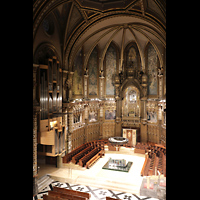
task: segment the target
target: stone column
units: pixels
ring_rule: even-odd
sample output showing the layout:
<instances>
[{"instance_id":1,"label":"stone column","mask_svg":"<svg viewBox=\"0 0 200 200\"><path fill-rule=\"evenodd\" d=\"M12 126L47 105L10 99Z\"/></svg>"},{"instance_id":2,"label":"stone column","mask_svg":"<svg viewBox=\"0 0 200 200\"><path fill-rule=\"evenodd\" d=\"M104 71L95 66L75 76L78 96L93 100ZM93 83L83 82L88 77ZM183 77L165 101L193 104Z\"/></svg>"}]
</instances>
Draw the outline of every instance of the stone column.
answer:
<instances>
[{"instance_id":1,"label":"stone column","mask_svg":"<svg viewBox=\"0 0 200 200\"><path fill-rule=\"evenodd\" d=\"M121 97L117 96L115 97L116 107L116 116L115 123L116 121L115 126L115 131L116 129L115 134L115 136L122 136L121 133L121 128L122 122L121 115L122 109L121 111L122 107L122 102ZM120 88L116 87L116 91L117 90Z\"/></svg>"},{"instance_id":2,"label":"stone column","mask_svg":"<svg viewBox=\"0 0 200 200\"><path fill-rule=\"evenodd\" d=\"M64 105L63 103L63 110L61 111L65 114L62 116L62 125L66 126L65 127L65 130L63 134L65 135L64 140L65 138L65 149L67 154L67 148L68 150L67 143L68 145L67 140L67 109Z\"/></svg>"},{"instance_id":3,"label":"stone column","mask_svg":"<svg viewBox=\"0 0 200 200\"><path fill-rule=\"evenodd\" d=\"M100 99L104 99L105 96L104 91L104 79L105 77L103 75L103 70L100 71L99 81L100 85L99 89Z\"/></svg>"},{"instance_id":4,"label":"stone column","mask_svg":"<svg viewBox=\"0 0 200 200\"><path fill-rule=\"evenodd\" d=\"M73 76L74 72L68 72L68 76L67 83L66 81L68 92L67 90L68 94L68 96L67 94L68 98L68 102L72 101L72 90Z\"/></svg>"},{"instance_id":5,"label":"stone column","mask_svg":"<svg viewBox=\"0 0 200 200\"><path fill-rule=\"evenodd\" d=\"M37 195L38 191L37 178L38 173L37 175L37 115L39 111L39 107L34 107L33 114L33 195Z\"/></svg>"},{"instance_id":6,"label":"stone column","mask_svg":"<svg viewBox=\"0 0 200 200\"><path fill-rule=\"evenodd\" d=\"M87 100L88 98L88 78L89 74L88 76L87 71L84 76L84 99Z\"/></svg>"},{"instance_id":7,"label":"stone column","mask_svg":"<svg viewBox=\"0 0 200 200\"><path fill-rule=\"evenodd\" d=\"M68 124L68 151L66 152L70 153L72 149L71 136L73 132L73 108L70 104L67 109L68 117L67 116Z\"/></svg>"},{"instance_id":8,"label":"stone column","mask_svg":"<svg viewBox=\"0 0 200 200\"><path fill-rule=\"evenodd\" d=\"M122 120L121 118L122 114L121 116L122 108L122 101L120 93L120 78L119 74L116 74L115 77L115 94L116 110L115 128L116 132L115 130L115 136L122 136L121 134L121 130Z\"/></svg>"},{"instance_id":9,"label":"stone column","mask_svg":"<svg viewBox=\"0 0 200 200\"><path fill-rule=\"evenodd\" d=\"M37 176L38 175L37 172L37 116L39 112L40 108L39 103L37 100L36 89L37 91L37 70L39 66L40 65L33 64L33 195L37 195L38 193Z\"/></svg>"},{"instance_id":10,"label":"stone column","mask_svg":"<svg viewBox=\"0 0 200 200\"><path fill-rule=\"evenodd\" d=\"M60 154L58 155L57 156L57 168L61 168L62 166L62 158Z\"/></svg>"},{"instance_id":11,"label":"stone column","mask_svg":"<svg viewBox=\"0 0 200 200\"><path fill-rule=\"evenodd\" d=\"M163 69L161 68L158 69L159 84L159 99L162 99L163 97Z\"/></svg>"},{"instance_id":12,"label":"stone column","mask_svg":"<svg viewBox=\"0 0 200 200\"><path fill-rule=\"evenodd\" d=\"M63 91L62 96L62 100L63 102L67 102L68 98L68 93L67 95L68 91L67 92L68 88L67 75L68 71L64 70L62 71L63 73L62 72L63 78L63 89L62 93Z\"/></svg>"},{"instance_id":13,"label":"stone column","mask_svg":"<svg viewBox=\"0 0 200 200\"><path fill-rule=\"evenodd\" d=\"M142 117L141 122L141 142L147 142L147 118L146 111L147 95L147 80L148 78L146 74L143 74L142 77L142 89L143 95L141 99L141 108L142 108L144 109L140 109L140 116Z\"/></svg>"},{"instance_id":14,"label":"stone column","mask_svg":"<svg viewBox=\"0 0 200 200\"><path fill-rule=\"evenodd\" d=\"M36 92L37 88L36 89L37 85L37 72L39 65L35 64L33 64L33 104L38 104Z\"/></svg>"}]
</instances>

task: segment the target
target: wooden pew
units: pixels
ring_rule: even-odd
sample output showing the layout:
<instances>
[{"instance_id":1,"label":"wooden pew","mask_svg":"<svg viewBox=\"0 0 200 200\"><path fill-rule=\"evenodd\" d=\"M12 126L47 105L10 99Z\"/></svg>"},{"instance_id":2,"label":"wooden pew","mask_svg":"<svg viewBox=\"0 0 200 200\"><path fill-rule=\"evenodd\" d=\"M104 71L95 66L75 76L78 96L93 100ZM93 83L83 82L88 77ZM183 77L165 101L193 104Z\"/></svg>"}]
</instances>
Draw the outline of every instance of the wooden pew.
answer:
<instances>
[{"instance_id":1,"label":"wooden pew","mask_svg":"<svg viewBox=\"0 0 200 200\"><path fill-rule=\"evenodd\" d=\"M158 164L158 169L161 174L163 174L162 164L163 156L163 152L161 150Z\"/></svg>"},{"instance_id":2,"label":"wooden pew","mask_svg":"<svg viewBox=\"0 0 200 200\"><path fill-rule=\"evenodd\" d=\"M79 165L83 167L86 165L87 161L88 161L94 156L101 151L101 148L97 147L94 149L79 160Z\"/></svg>"},{"instance_id":3,"label":"wooden pew","mask_svg":"<svg viewBox=\"0 0 200 200\"><path fill-rule=\"evenodd\" d=\"M145 149L139 149L135 148L134 151L134 153L138 153L145 154Z\"/></svg>"},{"instance_id":4,"label":"wooden pew","mask_svg":"<svg viewBox=\"0 0 200 200\"><path fill-rule=\"evenodd\" d=\"M91 146L89 146L85 149L84 149L80 152L74 156L72 158L72 163L76 164L79 162L79 158L80 159L84 156L90 151L91 151L93 147Z\"/></svg>"},{"instance_id":5,"label":"wooden pew","mask_svg":"<svg viewBox=\"0 0 200 200\"><path fill-rule=\"evenodd\" d=\"M102 150L99 152L88 161L87 160L86 167L88 170L98 159L102 157L103 154L104 156L105 152L106 151Z\"/></svg>"},{"instance_id":6,"label":"wooden pew","mask_svg":"<svg viewBox=\"0 0 200 200\"><path fill-rule=\"evenodd\" d=\"M154 175L153 174L153 168L155 160L156 155L154 152L150 163L150 164L148 172L148 176Z\"/></svg>"},{"instance_id":7,"label":"wooden pew","mask_svg":"<svg viewBox=\"0 0 200 200\"><path fill-rule=\"evenodd\" d=\"M88 200L88 198L79 196L78 195L66 194L58 192L52 191L48 191L48 196L57 197L70 200Z\"/></svg>"},{"instance_id":8,"label":"wooden pew","mask_svg":"<svg viewBox=\"0 0 200 200\"><path fill-rule=\"evenodd\" d=\"M116 198L108 197L106 197L106 200L116 200ZM120 200L122 199L117 199Z\"/></svg>"},{"instance_id":9,"label":"wooden pew","mask_svg":"<svg viewBox=\"0 0 200 200\"><path fill-rule=\"evenodd\" d=\"M63 163L67 163L71 161L73 156L74 156L80 152L84 149L90 144L86 143L84 144L83 144L70 152L71 153L66 154L63 158Z\"/></svg>"},{"instance_id":10,"label":"wooden pew","mask_svg":"<svg viewBox=\"0 0 200 200\"><path fill-rule=\"evenodd\" d=\"M144 171L147 163L148 157L146 157L141 171L141 176L144 176Z\"/></svg>"},{"instance_id":11,"label":"wooden pew","mask_svg":"<svg viewBox=\"0 0 200 200\"><path fill-rule=\"evenodd\" d=\"M159 159L156 155L155 158L153 168L153 175L155 175L155 167L158 168L158 165Z\"/></svg>"},{"instance_id":12,"label":"wooden pew","mask_svg":"<svg viewBox=\"0 0 200 200\"><path fill-rule=\"evenodd\" d=\"M82 192L68 189L64 188L62 188L54 186L53 189L53 191L58 192L65 194L77 195L78 196L85 197L89 199L90 199L91 195L90 193Z\"/></svg>"},{"instance_id":13,"label":"wooden pew","mask_svg":"<svg viewBox=\"0 0 200 200\"><path fill-rule=\"evenodd\" d=\"M145 167L144 174L144 176L148 176L149 167L150 167L151 160L152 159L148 158L147 163Z\"/></svg>"},{"instance_id":14,"label":"wooden pew","mask_svg":"<svg viewBox=\"0 0 200 200\"><path fill-rule=\"evenodd\" d=\"M162 167L164 176L166 177L166 156L164 154L163 156L162 159L163 157L162 163Z\"/></svg>"},{"instance_id":15,"label":"wooden pew","mask_svg":"<svg viewBox=\"0 0 200 200\"><path fill-rule=\"evenodd\" d=\"M43 200L67 200L69 199L65 199L58 197L53 196L43 195Z\"/></svg>"}]
</instances>

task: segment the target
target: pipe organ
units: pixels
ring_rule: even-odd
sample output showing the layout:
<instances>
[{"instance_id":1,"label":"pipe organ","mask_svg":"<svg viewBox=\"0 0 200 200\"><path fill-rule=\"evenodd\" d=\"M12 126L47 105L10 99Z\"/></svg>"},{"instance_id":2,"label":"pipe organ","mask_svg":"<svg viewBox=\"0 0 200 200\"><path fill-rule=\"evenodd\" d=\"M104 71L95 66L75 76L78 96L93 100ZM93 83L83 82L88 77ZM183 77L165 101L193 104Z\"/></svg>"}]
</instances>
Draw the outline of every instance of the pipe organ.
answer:
<instances>
[{"instance_id":1,"label":"pipe organ","mask_svg":"<svg viewBox=\"0 0 200 200\"><path fill-rule=\"evenodd\" d=\"M57 57L53 56L52 59L48 59L48 65L39 65L39 88L40 110L39 135L38 140L38 154L41 155L50 156L54 157L65 152L66 148L65 146L66 134L66 129L64 125L62 125L62 70L60 67L59 60L58 62Z\"/></svg>"}]
</instances>

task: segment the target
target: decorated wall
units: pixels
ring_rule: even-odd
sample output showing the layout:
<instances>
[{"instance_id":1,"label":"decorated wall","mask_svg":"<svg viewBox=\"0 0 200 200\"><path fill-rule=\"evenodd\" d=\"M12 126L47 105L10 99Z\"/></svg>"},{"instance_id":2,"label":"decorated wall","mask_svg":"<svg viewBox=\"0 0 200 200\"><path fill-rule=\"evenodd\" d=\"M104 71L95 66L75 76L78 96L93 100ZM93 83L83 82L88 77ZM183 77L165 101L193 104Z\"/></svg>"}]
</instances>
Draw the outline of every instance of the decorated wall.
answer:
<instances>
[{"instance_id":1,"label":"decorated wall","mask_svg":"<svg viewBox=\"0 0 200 200\"><path fill-rule=\"evenodd\" d=\"M74 67L73 83L72 94L75 95L82 95L83 93L83 71L82 52L80 49L79 52L78 52L75 60Z\"/></svg>"},{"instance_id":2,"label":"decorated wall","mask_svg":"<svg viewBox=\"0 0 200 200\"><path fill-rule=\"evenodd\" d=\"M97 82L98 66L97 59L98 59L97 55L98 51L97 53L97 48L95 48L92 52L90 56L88 64L89 72L89 96L93 96L91 95L97 96L97 90L98 90L97 86Z\"/></svg>"},{"instance_id":3,"label":"decorated wall","mask_svg":"<svg viewBox=\"0 0 200 200\"><path fill-rule=\"evenodd\" d=\"M116 72L116 49L112 46L110 45L107 51L106 56L106 95L113 95L115 94L115 90L114 83L113 79Z\"/></svg>"},{"instance_id":4,"label":"decorated wall","mask_svg":"<svg viewBox=\"0 0 200 200\"><path fill-rule=\"evenodd\" d=\"M157 90L158 88L157 83L158 85L157 80L157 69L158 61L157 54L153 46L151 45L153 44L149 44L147 52L147 57L148 63L147 61L148 65L147 63L148 69L148 91L149 95L157 95Z\"/></svg>"}]
</instances>

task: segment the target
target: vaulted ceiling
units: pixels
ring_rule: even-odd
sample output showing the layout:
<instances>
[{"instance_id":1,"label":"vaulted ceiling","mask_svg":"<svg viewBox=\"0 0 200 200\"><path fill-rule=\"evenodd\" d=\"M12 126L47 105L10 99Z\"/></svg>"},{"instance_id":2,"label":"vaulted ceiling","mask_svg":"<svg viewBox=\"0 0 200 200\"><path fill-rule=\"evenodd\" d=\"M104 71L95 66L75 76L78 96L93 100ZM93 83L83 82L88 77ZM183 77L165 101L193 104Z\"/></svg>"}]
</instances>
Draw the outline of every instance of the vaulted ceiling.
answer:
<instances>
[{"instance_id":1,"label":"vaulted ceiling","mask_svg":"<svg viewBox=\"0 0 200 200\"><path fill-rule=\"evenodd\" d=\"M50 46L57 56L64 69L71 71L77 52L82 48L84 49L84 66L86 66L90 55L95 46L98 45L100 62L100 68L102 66L105 53L111 42L115 43L121 53L120 59L121 65L123 60L123 51L130 41L134 41L137 45L140 53L142 67L145 66L144 50L148 42L152 44L157 52L161 65L164 65L164 58L166 43L166 0L115 0L63 0L35 0L33 3L33 46L34 62L37 63L38 61L37 57L43 54L45 46Z\"/></svg>"}]
</instances>

